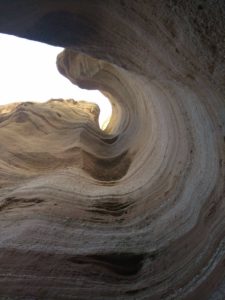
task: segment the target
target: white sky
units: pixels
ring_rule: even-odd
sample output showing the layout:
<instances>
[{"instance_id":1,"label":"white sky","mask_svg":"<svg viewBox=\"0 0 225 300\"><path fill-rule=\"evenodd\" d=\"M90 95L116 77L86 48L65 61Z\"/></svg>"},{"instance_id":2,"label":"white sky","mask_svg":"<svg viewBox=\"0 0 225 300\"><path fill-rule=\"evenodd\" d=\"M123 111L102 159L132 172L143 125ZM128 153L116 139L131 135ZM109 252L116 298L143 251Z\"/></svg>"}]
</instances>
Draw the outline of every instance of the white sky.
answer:
<instances>
[{"instance_id":1,"label":"white sky","mask_svg":"<svg viewBox=\"0 0 225 300\"><path fill-rule=\"evenodd\" d=\"M52 98L60 98L67 99L72 98L75 100L84 100L97 103L100 108L100 116L99 120L100 126L107 120L108 120L111 114L111 105L106 97L100 92L95 90L93 91L81 89L73 84L58 72L56 65L56 57L63 49L63 48L51 46L46 44L24 39L9 35L0 34L0 105L15 102L23 102L27 101L44 102Z\"/></svg>"}]
</instances>

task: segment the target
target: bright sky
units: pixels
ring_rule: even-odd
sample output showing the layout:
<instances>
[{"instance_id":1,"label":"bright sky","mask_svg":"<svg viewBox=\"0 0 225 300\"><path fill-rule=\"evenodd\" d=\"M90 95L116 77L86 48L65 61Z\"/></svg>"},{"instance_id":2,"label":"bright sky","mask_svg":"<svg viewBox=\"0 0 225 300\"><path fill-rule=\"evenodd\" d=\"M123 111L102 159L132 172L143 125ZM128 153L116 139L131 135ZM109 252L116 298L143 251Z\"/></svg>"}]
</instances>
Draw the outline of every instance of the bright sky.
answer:
<instances>
[{"instance_id":1,"label":"bright sky","mask_svg":"<svg viewBox=\"0 0 225 300\"><path fill-rule=\"evenodd\" d=\"M56 99L59 98L68 99L72 98L77 101L84 100L97 103L100 108L100 116L99 121L100 127L108 120L111 115L111 105L108 99L103 94L96 90L91 91L82 89L74 85L67 79L58 72L56 65L56 57L63 49L63 48L51 46L46 44L24 39L9 35L0 34L0 105L15 102L23 102L27 101L44 102L52 98Z\"/></svg>"}]
</instances>

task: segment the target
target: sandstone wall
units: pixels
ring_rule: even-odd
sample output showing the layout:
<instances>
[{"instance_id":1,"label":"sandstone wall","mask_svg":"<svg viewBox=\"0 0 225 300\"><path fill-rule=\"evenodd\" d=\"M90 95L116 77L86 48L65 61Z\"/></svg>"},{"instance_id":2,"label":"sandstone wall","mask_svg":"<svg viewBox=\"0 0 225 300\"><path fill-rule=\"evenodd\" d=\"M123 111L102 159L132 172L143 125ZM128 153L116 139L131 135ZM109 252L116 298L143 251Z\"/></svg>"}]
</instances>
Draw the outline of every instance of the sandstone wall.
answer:
<instances>
[{"instance_id":1,"label":"sandstone wall","mask_svg":"<svg viewBox=\"0 0 225 300\"><path fill-rule=\"evenodd\" d=\"M67 48L56 58L59 72L81 87L100 90L111 99L113 114L105 133L100 131L96 123L97 110L94 114L89 111L82 117L72 112L74 104L56 101L51 105L27 106L21 110L21 106L1 112L0 126L1 148L0 182L1 186L0 294L15 299L101 299L224 299L225 249L225 205L224 200L225 128L224 83L225 77L224 46L225 5L223 1L114 1L26 1L0 3L0 31L61 46Z\"/></svg>"}]
</instances>

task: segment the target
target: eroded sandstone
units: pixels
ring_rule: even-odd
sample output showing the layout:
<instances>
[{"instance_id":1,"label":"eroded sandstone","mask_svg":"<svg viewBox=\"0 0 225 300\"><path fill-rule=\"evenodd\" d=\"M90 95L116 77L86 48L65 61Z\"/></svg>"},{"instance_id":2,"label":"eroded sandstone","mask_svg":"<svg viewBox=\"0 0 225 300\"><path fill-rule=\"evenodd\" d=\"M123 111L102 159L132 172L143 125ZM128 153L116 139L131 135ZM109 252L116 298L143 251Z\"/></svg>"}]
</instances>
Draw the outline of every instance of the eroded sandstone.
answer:
<instances>
[{"instance_id":1,"label":"eroded sandstone","mask_svg":"<svg viewBox=\"0 0 225 300\"><path fill-rule=\"evenodd\" d=\"M73 83L85 88L98 89L108 96L112 104L112 117L104 133L98 128L96 114L91 114L89 109L79 115L71 103L57 101L38 105L26 104L10 108L1 108L0 127L1 148L0 181L1 187L0 236L0 295L14 299L135 299L224 299L225 249L224 187L225 137L224 77L225 73L223 35L225 9L223 1L212 2L144 1L39 1L25 1L20 2L20 11L16 0L0 5L0 31L66 47L56 60L59 71Z\"/></svg>"}]
</instances>

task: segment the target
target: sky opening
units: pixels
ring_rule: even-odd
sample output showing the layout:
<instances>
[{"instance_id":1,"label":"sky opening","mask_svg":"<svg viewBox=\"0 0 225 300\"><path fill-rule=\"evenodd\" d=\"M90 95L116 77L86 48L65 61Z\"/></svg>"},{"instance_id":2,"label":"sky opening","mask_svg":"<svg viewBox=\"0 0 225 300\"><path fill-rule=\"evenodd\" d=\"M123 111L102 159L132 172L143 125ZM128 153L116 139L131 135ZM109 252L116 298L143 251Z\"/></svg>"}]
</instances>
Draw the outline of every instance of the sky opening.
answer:
<instances>
[{"instance_id":1,"label":"sky opening","mask_svg":"<svg viewBox=\"0 0 225 300\"><path fill-rule=\"evenodd\" d=\"M99 124L102 129L106 127L111 115L112 109L110 102L102 93L97 90L89 90L81 89L72 83L58 72L56 65L56 57L64 49L46 44L25 39L10 35L0 34L0 105L16 102L24 102L28 101L37 102L44 102L53 99L73 99L77 101L86 101L98 104L100 111Z\"/></svg>"}]
</instances>

